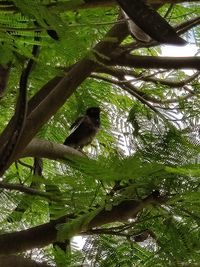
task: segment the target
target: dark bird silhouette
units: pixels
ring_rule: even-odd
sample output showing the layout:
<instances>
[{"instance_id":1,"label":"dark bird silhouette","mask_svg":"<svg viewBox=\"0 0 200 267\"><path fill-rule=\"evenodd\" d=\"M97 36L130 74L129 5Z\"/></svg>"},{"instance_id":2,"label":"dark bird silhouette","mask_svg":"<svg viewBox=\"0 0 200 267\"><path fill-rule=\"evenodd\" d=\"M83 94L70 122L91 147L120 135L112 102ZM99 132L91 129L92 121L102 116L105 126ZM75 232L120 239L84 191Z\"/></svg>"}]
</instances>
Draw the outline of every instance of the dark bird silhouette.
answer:
<instances>
[{"instance_id":1,"label":"dark bird silhouette","mask_svg":"<svg viewBox=\"0 0 200 267\"><path fill-rule=\"evenodd\" d=\"M141 41L145 42L149 42L151 39L156 41L160 43L175 45L185 45L186 41L179 36L171 25L151 7L146 4L144 0L116 0L122 9L124 13L125 18L128 19L127 22L131 34Z\"/></svg>"},{"instance_id":2,"label":"dark bird silhouette","mask_svg":"<svg viewBox=\"0 0 200 267\"><path fill-rule=\"evenodd\" d=\"M72 131L70 135L65 139L64 145L70 146L76 149L81 149L85 146L91 143L93 139L98 131L100 126L100 108L98 107L91 107L86 110L86 114L85 115L78 118L76 120L71 126Z\"/></svg>"}]
</instances>

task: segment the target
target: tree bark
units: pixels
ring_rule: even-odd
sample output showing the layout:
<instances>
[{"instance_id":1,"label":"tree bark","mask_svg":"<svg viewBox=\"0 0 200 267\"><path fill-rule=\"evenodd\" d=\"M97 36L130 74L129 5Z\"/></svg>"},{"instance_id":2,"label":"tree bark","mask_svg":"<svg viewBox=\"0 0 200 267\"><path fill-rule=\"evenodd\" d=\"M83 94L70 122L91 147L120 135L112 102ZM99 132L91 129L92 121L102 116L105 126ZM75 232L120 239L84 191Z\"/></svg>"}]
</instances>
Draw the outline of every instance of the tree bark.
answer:
<instances>
[{"instance_id":1,"label":"tree bark","mask_svg":"<svg viewBox=\"0 0 200 267\"><path fill-rule=\"evenodd\" d=\"M46 158L54 160L61 160L72 159L76 157L81 157L85 156L83 153L71 147L64 145L44 140L41 140L37 138L34 138L28 145L22 153L21 155L20 153L20 158L23 157L35 157Z\"/></svg>"},{"instance_id":2,"label":"tree bark","mask_svg":"<svg viewBox=\"0 0 200 267\"><path fill-rule=\"evenodd\" d=\"M193 69L200 70L200 57L179 57L181 58L175 57L161 57L145 56L141 56L126 54L122 54L121 56L117 57L112 61L113 60L107 62L107 64L113 66L117 65L126 67L137 68L143 68L150 69L148 68L157 69L161 68L164 69Z\"/></svg>"},{"instance_id":3,"label":"tree bark","mask_svg":"<svg viewBox=\"0 0 200 267\"><path fill-rule=\"evenodd\" d=\"M0 266L5 267L53 267L53 266L46 263L36 262L28 258L25 258L21 256L10 255L8 256L1 256L0 259Z\"/></svg>"}]
</instances>

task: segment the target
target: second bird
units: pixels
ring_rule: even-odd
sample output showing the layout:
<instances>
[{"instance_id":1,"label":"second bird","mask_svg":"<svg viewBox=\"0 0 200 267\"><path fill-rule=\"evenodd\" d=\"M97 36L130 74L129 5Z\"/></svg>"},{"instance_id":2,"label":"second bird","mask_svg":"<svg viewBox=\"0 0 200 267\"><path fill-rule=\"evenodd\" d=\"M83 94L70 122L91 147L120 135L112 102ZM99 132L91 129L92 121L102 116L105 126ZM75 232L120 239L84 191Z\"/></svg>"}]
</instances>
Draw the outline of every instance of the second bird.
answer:
<instances>
[{"instance_id":1,"label":"second bird","mask_svg":"<svg viewBox=\"0 0 200 267\"><path fill-rule=\"evenodd\" d=\"M86 110L86 114L85 115L78 118L76 120L71 126L72 131L70 135L65 139L64 145L70 146L76 149L81 149L85 146L91 143L94 138L100 127L100 108L98 107L91 107Z\"/></svg>"}]
</instances>

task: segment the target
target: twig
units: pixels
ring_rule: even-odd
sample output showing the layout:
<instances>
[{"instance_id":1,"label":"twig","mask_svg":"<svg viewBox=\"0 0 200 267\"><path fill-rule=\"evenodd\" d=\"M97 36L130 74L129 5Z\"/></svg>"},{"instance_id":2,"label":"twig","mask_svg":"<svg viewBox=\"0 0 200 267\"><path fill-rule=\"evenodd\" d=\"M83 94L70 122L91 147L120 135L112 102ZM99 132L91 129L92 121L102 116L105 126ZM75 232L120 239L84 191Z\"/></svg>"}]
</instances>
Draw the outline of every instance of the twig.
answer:
<instances>
[{"instance_id":1,"label":"twig","mask_svg":"<svg viewBox=\"0 0 200 267\"><path fill-rule=\"evenodd\" d=\"M54 200L54 197L52 197L45 192L40 191L23 185L19 184L11 184L3 182L0 182L0 188L1 188L9 190L13 190L17 191L30 195L36 196L40 196L50 200L51 199L53 198Z\"/></svg>"}]
</instances>

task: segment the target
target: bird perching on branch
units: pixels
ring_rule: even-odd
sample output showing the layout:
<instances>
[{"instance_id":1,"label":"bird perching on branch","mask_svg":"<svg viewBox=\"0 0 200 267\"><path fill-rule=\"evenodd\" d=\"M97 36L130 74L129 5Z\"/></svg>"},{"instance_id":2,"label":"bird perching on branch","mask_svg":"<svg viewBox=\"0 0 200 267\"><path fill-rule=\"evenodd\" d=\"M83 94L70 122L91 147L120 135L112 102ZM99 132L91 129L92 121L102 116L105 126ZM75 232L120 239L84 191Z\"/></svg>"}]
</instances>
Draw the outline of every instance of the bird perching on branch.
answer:
<instances>
[{"instance_id":1,"label":"bird perching on branch","mask_svg":"<svg viewBox=\"0 0 200 267\"><path fill-rule=\"evenodd\" d=\"M146 4L144 0L116 0L121 8L127 21L128 26L131 34L137 39L143 42L149 42L151 39L163 44L176 45L185 45L187 42L179 36L171 25L161 16L152 8Z\"/></svg>"},{"instance_id":2,"label":"bird perching on branch","mask_svg":"<svg viewBox=\"0 0 200 267\"><path fill-rule=\"evenodd\" d=\"M100 127L100 108L98 107L91 107L86 110L86 114L82 116L77 118L76 120L71 126L72 131L70 135L65 139L64 145L70 146L76 149L80 149L80 150L85 146L90 144L94 138L98 131Z\"/></svg>"}]
</instances>

